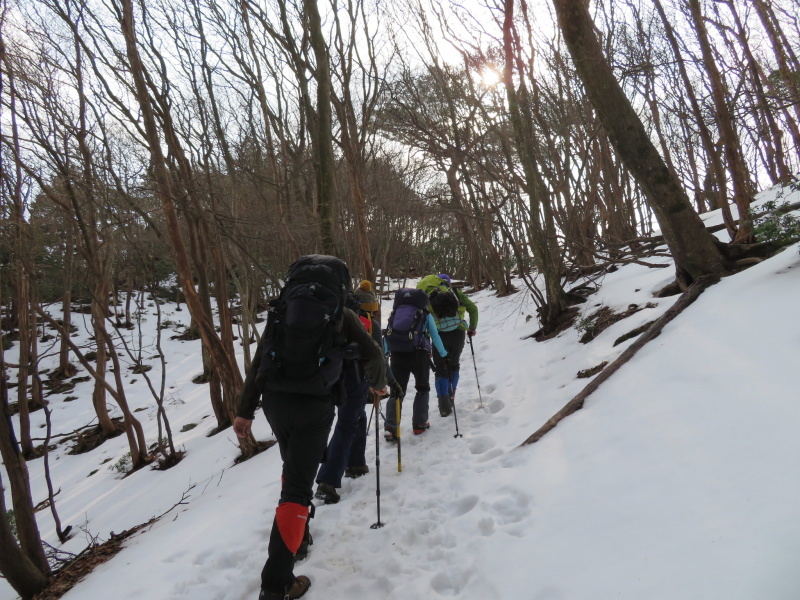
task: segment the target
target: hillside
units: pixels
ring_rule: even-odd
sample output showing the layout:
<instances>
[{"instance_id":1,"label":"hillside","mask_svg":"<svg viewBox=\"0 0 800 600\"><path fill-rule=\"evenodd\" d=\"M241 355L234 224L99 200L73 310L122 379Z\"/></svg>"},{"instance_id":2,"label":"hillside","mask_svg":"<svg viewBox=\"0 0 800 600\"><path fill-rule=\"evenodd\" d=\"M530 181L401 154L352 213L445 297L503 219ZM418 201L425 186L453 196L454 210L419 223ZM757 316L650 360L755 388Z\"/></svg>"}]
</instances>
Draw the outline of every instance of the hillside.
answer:
<instances>
[{"instance_id":1,"label":"hillside","mask_svg":"<svg viewBox=\"0 0 800 600\"><path fill-rule=\"evenodd\" d=\"M797 301L800 296L800 257L796 243L779 254L714 285L588 399L584 409L566 419L538 443L520 448L521 443L588 383L576 374L617 357L632 341L612 345L621 336L663 314L678 297L655 299L652 294L672 280L674 271L630 264L604 276L582 310L584 318L603 306L620 313L634 304L645 308L611 326L586 345L579 342L582 333L573 328L542 344L528 337L538 329L533 302L525 292L499 299L487 289L472 295L482 313L474 348L481 396L469 348L464 351L457 402L459 438L454 438L455 423L432 413L429 432L403 438L403 471L398 473L395 449L380 439L381 529L369 528L376 520L375 476L345 481L340 504L319 507L311 528L316 542L296 571L312 577L308 600L453 598L457 599L622 600L793 600L800 597L800 577L795 558L800 552L800 424ZM127 540L123 550L63 597L67 599L238 600L256 598L274 508L279 492L280 460L275 447L236 467L237 449L232 430L207 438L213 419L205 387L190 382L200 369L199 343L165 339L169 419L187 458L170 471L144 469L124 478L115 468L128 448L121 436L84 455L71 455L59 444L51 461L60 519L78 532L62 549L78 553L94 535L100 540L168 513ZM69 394L50 396L56 433L67 433L91 423L91 382L82 382ZM147 429L148 441L155 441L155 405L140 376L127 375L129 400ZM29 464L35 503L47 497L40 459ZM49 510L39 512L42 536L57 546ZM166 318L178 323L189 315L168 304L161 307ZM253 425L258 439L272 437L261 413ZM375 471L374 419L367 448L370 468ZM11 588L1 583L0 600L15 598ZM34 431L42 431L43 414L34 413Z\"/></svg>"}]
</instances>

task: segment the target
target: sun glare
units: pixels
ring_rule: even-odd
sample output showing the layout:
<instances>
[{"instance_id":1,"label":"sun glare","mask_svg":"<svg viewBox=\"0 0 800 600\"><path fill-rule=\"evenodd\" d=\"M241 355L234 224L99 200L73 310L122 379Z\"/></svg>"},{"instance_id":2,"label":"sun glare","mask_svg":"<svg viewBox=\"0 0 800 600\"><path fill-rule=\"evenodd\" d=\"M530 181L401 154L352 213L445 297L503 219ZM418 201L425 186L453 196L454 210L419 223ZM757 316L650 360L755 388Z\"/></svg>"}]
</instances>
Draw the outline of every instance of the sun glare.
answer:
<instances>
[{"instance_id":1,"label":"sun glare","mask_svg":"<svg viewBox=\"0 0 800 600\"><path fill-rule=\"evenodd\" d=\"M491 67L486 67L481 74L481 79L482 83L488 87L492 87L499 83L501 77L499 72L495 69Z\"/></svg>"}]
</instances>

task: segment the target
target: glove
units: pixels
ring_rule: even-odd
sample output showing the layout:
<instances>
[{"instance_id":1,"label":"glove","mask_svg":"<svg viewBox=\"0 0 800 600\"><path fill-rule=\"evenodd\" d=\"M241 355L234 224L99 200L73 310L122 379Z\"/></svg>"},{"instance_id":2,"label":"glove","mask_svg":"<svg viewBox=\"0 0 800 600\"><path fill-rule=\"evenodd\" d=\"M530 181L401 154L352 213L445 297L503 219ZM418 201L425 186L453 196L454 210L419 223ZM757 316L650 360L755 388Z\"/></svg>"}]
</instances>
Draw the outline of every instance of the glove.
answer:
<instances>
[{"instance_id":1,"label":"glove","mask_svg":"<svg viewBox=\"0 0 800 600\"><path fill-rule=\"evenodd\" d=\"M467 332L467 335L471 338L475 336L477 332L473 329L469 329Z\"/></svg>"},{"instance_id":2,"label":"glove","mask_svg":"<svg viewBox=\"0 0 800 600\"><path fill-rule=\"evenodd\" d=\"M390 395L395 398L403 399L405 394L401 385L395 380L395 381L389 384L390 391Z\"/></svg>"}]
</instances>

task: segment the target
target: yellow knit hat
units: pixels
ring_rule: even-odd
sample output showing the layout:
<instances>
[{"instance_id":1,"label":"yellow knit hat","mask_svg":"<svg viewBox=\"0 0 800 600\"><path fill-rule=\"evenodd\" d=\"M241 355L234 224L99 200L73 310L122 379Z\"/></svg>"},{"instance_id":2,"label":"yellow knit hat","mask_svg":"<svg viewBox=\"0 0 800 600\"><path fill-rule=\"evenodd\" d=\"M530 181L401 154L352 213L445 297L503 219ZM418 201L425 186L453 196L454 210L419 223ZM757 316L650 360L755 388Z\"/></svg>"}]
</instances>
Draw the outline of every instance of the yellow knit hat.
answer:
<instances>
[{"instance_id":1,"label":"yellow knit hat","mask_svg":"<svg viewBox=\"0 0 800 600\"><path fill-rule=\"evenodd\" d=\"M370 292L372 291L373 287L371 282L367 280L362 280L359 285L360 289L365 291Z\"/></svg>"}]
</instances>

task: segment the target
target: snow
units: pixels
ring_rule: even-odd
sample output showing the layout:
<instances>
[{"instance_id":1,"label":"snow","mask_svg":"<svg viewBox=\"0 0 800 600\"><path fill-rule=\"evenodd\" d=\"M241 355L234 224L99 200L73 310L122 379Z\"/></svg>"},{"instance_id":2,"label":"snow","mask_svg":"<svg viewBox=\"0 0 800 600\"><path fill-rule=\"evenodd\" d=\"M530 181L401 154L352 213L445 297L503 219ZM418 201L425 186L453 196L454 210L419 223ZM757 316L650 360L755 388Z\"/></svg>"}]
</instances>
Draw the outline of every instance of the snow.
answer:
<instances>
[{"instance_id":1,"label":"snow","mask_svg":"<svg viewBox=\"0 0 800 600\"><path fill-rule=\"evenodd\" d=\"M617 337L662 315L678 297L655 299L652 293L672 280L674 271L629 264L604 277L582 311L585 316L605 305L619 312L634 304L656 303L613 325L588 344L579 344L580 332L571 328L543 344L528 338L538 327L531 298L524 292L500 299L487 290L472 295L481 312L474 346L481 397L469 347L462 356L462 374L457 396L458 439L453 418L440 418L431 401L431 429L420 436L410 435L410 410L404 411L401 473L397 469L396 448L380 439L380 517L385 526L376 530L375 420L366 450L371 474L356 480L344 479L339 505L319 506L311 527L315 543L295 572L312 578L309 600L451 598L455 600L524 598L531 600L676 600L795 600L800 597L800 423L797 300L800 295L800 258L796 243L774 257L714 285L589 397L584 408L566 419L534 445L519 445L588 383L576 373L617 357L633 340L612 346ZM51 462L60 520L79 531L62 549L79 552L91 534L101 540L172 510L126 542L125 549L64 596L68 600L103 599L214 600L256 598L279 486L281 462L276 447L234 467L238 451L232 430L206 438L214 423L206 386L190 382L200 369L199 343L164 339L170 417L177 444L187 452L183 463L165 472L144 469L124 479L111 468L128 449L123 435L90 453L73 457L58 445ZM55 432L68 432L91 422L91 381L77 385L72 403L51 395ZM155 441L155 404L140 375L126 375L129 403L145 426L149 442ZM29 462L34 503L46 498L41 459ZM49 510L37 513L44 539L58 546ZM258 439L273 437L262 413L253 425ZM188 312L167 304L164 318L188 321ZM43 436L43 414L33 414L34 436ZM0 600L16 598L9 586L0 581ZM147 316L145 340L151 340L156 317ZM718 213L703 216L709 225L719 221ZM771 189L760 196L762 202L780 193ZM149 360L157 379L158 360ZM6 355L14 363L16 346Z\"/></svg>"}]
</instances>

